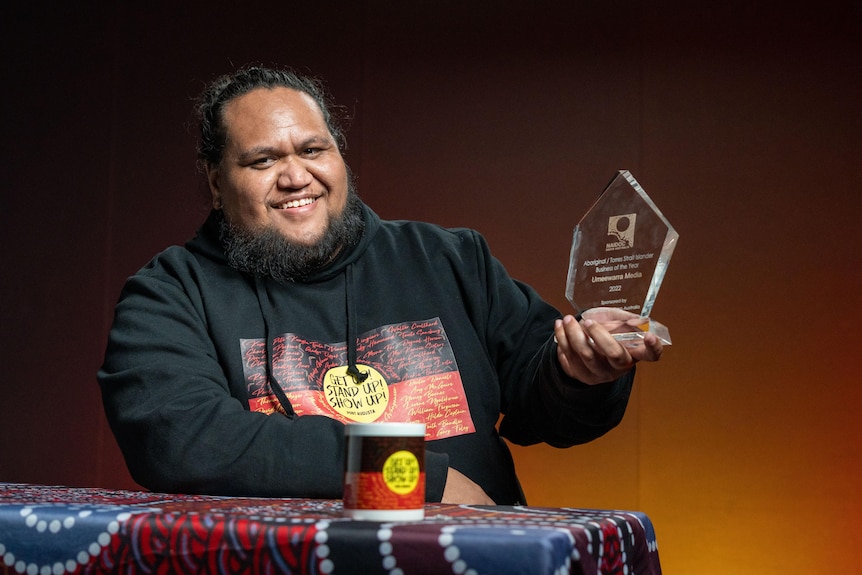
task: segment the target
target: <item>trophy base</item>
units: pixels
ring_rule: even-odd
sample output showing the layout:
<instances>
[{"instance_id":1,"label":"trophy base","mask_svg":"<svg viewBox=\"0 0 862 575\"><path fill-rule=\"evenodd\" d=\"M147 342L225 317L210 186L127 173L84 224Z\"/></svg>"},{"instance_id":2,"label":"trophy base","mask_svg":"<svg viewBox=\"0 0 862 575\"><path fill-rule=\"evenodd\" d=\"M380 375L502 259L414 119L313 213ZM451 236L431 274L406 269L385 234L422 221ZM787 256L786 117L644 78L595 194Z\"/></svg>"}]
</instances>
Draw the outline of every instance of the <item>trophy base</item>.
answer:
<instances>
[{"instance_id":1,"label":"trophy base","mask_svg":"<svg viewBox=\"0 0 862 575\"><path fill-rule=\"evenodd\" d=\"M672 345L668 328L662 324L650 318L629 314L631 317L624 319L619 318L619 310L615 308L592 308L582 313L582 318L592 320L603 325L616 340L622 342L628 347L637 347L647 332L655 334L664 345Z\"/></svg>"}]
</instances>

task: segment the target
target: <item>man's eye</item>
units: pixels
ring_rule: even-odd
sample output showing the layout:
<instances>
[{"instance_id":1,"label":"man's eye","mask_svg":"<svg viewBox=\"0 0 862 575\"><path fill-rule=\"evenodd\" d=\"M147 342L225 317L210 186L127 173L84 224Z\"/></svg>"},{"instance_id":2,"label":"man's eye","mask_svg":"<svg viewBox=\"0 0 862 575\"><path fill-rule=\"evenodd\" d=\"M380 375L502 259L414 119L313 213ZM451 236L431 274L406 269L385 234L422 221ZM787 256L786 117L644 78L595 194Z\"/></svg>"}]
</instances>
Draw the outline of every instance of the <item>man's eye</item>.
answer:
<instances>
[{"instance_id":1,"label":"man's eye","mask_svg":"<svg viewBox=\"0 0 862 575\"><path fill-rule=\"evenodd\" d=\"M254 167L265 167L271 165L274 160L269 157L261 157L263 158L258 158L251 161L250 165Z\"/></svg>"},{"instance_id":2,"label":"man's eye","mask_svg":"<svg viewBox=\"0 0 862 575\"><path fill-rule=\"evenodd\" d=\"M321 150L320 148L308 147L303 150L303 155L308 156L313 156L318 154L322 151Z\"/></svg>"}]
</instances>

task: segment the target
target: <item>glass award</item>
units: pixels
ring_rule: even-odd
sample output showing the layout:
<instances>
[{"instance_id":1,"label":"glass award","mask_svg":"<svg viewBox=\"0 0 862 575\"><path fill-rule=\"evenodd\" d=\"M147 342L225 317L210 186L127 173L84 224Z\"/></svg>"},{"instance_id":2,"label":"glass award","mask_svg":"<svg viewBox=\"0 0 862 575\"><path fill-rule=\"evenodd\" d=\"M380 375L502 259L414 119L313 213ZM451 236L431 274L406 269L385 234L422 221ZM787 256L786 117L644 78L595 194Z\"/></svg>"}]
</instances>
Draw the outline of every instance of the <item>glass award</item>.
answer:
<instances>
[{"instance_id":1,"label":"glass award","mask_svg":"<svg viewBox=\"0 0 862 575\"><path fill-rule=\"evenodd\" d=\"M622 170L618 173L574 229L566 289L566 297L581 316L602 323L619 340L633 345L648 332L655 333L665 345L670 345L671 341L667 327L649 317L678 239L678 234L629 171Z\"/></svg>"}]
</instances>

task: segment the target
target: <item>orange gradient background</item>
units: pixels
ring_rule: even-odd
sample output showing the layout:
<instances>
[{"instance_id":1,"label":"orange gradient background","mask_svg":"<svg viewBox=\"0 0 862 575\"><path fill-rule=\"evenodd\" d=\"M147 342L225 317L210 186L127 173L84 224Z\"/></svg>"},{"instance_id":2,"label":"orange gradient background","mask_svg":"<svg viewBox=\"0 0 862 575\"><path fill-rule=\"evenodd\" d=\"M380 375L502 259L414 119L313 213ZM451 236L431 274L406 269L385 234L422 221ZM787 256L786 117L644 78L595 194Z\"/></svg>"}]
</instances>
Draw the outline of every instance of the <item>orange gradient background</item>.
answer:
<instances>
[{"instance_id":1,"label":"orange gradient background","mask_svg":"<svg viewBox=\"0 0 862 575\"><path fill-rule=\"evenodd\" d=\"M189 238L205 216L207 191L195 165L190 99L214 76L249 62L290 65L322 76L351 117L348 157L364 199L384 217L418 219L479 229L513 276L530 283L562 310L572 228L618 169L630 169L680 233L679 243L653 314L670 328L674 343L660 363L641 366L628 412L621 426L592 444L565 450L539 446L513 449L529 502L534 505L637 509L653 518L665 573L693 575L851 572L858 567L858 514L862 508L862 420L857 331L862 323L860 136L862 132L862 13L857 3L710 3L630 1L484 2L367 1L310 4L105 3L101 10L60 4L51 12L29 4L6 8L0 21L3 62L0 236L3 248L0 432L0 481L134 488L103 415L95 377L122 282L159 250Z\"/></svg>"}]
</instances>

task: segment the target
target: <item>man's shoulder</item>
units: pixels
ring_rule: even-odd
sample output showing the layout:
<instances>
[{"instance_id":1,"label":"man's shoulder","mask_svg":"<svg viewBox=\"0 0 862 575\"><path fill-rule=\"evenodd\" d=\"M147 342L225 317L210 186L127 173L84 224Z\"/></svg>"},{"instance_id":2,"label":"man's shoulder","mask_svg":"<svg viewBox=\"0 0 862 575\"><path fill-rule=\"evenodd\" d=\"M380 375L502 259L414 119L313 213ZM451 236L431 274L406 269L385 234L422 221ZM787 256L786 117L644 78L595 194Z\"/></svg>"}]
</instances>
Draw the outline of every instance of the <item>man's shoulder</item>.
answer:
<instances>
[{"instance_id":1,"label":"man's shoulder","mask_svg":"<svg viewBox=\"0 0 862 575\"><path fill-rule=\"evenodd\" d=\"M448 227L435 223L412 220L383 220L380 227L387 233L395 236L414 237L424 241L452 242L460 244L466 241L471 242L481 241L481 235L475 230L464 227Z\"/></svg>"},{"instance_id":2,"label":"man's shoulder","mask_svg":"<svg viewBox=\"0 0 862 575\"><path fill-rule=\"evenodd\" d=\"M194 264L196 259L190 250L186 246L172 245L153 256L150 260L138 273L145 275L152 275L162 273L167 270L174 269L178 267L184 268Z\"/></svg>"},{"instance_id":3,"label":"man's shoulder","mask_svg":"<svg viewBox=\"0 0 862 575\"><path fill-rule=\"evenodd\" d=\"M201 227L193 238L181 245L171 245L155 255L138 273L152 276L165 275L172 276L195 275L197 270L208 268L226 268L227 264L223 250L213 238L211 217Z\"/></svg>"},{"instance_id":4,"label":"man's shoulder","mask_svg":"<svg viewBox=\"0 0 862 575\"><path fill-rule=\"evenodd\" d=\"M409 259L418 261L424 258L430 258L436 261L448 260L462 266L474 267L483 265L483 261L487 260L490 252L483 236L476 230L464 227L450 227L428 222L408 220L393 220L383 222L376 236L372 253L381 254L388 254L392 257Z\"/></svg>"},{"instance_id":5,"label":"man's shoulder","mask_svg":"<svg viewBox=\"0 0 862 575\"><path fill-rule=\"evenodd\" d=\"M226 265L202 256L185 246L170 246L154 256L149 262L126 280L121 299L142 296L147 300L156 299L163 302L187 299L200 303L205 293L208 297L235 303L243 291L243 281L240 274Z\"/></svg>"}]
</instances>

